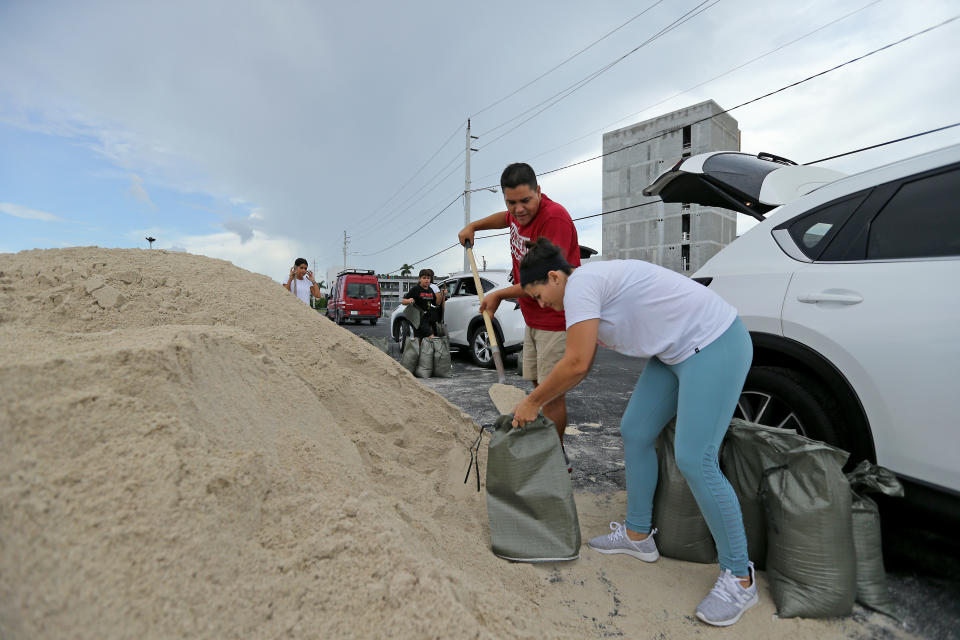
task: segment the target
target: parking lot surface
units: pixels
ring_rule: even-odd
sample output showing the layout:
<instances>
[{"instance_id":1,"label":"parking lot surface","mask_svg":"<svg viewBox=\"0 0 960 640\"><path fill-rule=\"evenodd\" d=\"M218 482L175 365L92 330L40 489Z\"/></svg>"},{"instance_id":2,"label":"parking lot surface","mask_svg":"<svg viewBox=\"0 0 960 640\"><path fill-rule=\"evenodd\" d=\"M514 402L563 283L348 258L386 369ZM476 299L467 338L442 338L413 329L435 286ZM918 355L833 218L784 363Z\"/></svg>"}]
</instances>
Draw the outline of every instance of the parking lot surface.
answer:
<instances>
[{"instance_id":1,"label":"parking lot surface","mask_svg":"<svg viewBox=\"0 0 960 640\"><path fill-rule=\"evenodd\" d=\"M890 591L899 609L904 626L919 637L934 640L960 640L960 549L954 539L954 523L890 508L883 515L884 556ZM564 440L566 450L572 462L574 490L599 493L625 490L622 443L619 432L619 422L645 361L599 348L591 374L567 396L569 423ZM453 354L453 377L420 379L421 383L435 391L483 426L491 427L499 415L488 395L489 386L497 382L496 370L476 367L466 357ZM398 360L399 350L389 337L387 323L382 321L376 326L347 324L343 327L359 336L388 337L389 354ZM533 385L519 376L516 356L506 359L507 383L530 391ZM876 615L858 605L854 615ZM623 514L611 514L611 519L622 518Z\"/></svg>"}]
</instances>

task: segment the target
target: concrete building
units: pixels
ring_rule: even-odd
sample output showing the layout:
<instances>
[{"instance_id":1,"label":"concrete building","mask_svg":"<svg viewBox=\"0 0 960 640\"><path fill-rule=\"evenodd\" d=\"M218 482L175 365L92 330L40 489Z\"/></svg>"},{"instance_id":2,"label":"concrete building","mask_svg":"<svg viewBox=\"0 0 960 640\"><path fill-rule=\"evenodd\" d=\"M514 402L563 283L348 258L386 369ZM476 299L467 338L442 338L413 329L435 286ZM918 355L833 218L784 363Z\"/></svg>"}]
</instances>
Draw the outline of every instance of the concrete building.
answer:
<instances>
[{"instance_id":1,"label":"concrete building","mask_svg":"<svg viewBox=\"0 0 960 640\"><path fill-rule=\"evenodd\" d=\"M740 150L740 134L737 121L712 100L704 102L605 134L603 138L603 211L607 212L659 200L642 195L642 190L683 157L713 151ZM656 203L602 216L602 254L607 259L641 259L687 275L691 274L736 237L736 213L725 209L688 204Z\"/></svg>"}]
</instances>

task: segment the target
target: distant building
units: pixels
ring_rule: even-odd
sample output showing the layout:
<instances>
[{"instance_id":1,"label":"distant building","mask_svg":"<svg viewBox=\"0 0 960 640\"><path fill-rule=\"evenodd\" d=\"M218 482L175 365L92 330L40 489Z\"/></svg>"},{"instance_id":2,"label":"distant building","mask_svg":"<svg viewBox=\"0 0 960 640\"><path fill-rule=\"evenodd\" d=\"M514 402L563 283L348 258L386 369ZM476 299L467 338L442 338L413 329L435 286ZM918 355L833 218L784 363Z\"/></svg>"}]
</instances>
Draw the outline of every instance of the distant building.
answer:
<instances>
[{"instance_id":1,"label":"distant building","mask_svg":"<svg viewBox=\"0 0 960 640\"><path fill-rule=\"evenodd\" d=\"M658 200L642 195L642 190L683 157L713 151L739 151L740 134L737 121L712 100L704 102L604 134L603 139L603 171L602 204L604 212ZM605 259L641 259L687 275L691 274L736 237L736 213L725 209L688 204L658 203L602 216L602 253ZM607 155L625 147L631 148Z\"/></svg>"}]
</instances>

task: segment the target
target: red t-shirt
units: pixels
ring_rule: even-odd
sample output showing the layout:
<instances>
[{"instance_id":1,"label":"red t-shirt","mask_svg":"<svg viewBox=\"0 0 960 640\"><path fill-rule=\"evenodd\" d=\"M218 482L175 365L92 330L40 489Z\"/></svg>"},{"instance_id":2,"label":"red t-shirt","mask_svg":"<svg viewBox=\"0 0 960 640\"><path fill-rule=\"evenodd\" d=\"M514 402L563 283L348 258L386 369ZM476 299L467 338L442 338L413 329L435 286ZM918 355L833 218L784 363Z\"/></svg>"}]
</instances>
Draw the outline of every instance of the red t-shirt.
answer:
<instances>
[{"instance_id":1,"label":"red t-shirt","mask_svg":"<svg viewBox=\"0 0 960 640\"><path fill-rule=\"evenodd\" d=\"M580 266L580 253L577 232L570 215L563 206L550 200L545 194L541 194L541 200L537 214L528 225L521 227L508 211L506 217L510 232L510 238L514 283L519 284L519 263L527 251L524 242L541 237L545 237L562 250L568 263L574 267ZM535 300L528 296L520 296L519 302L526 324L532 328L553 331L564 331L566 327L564 314L549 308L541 308Z\"/></svg>"}]
</instances>

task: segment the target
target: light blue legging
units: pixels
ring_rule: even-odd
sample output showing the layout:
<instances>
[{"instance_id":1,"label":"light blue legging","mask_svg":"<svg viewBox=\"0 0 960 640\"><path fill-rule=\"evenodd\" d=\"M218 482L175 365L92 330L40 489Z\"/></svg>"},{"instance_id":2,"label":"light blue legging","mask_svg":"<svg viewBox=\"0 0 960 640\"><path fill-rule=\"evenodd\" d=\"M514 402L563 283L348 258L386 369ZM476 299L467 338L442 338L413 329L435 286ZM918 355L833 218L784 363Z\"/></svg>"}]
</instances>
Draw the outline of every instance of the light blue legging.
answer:
<instances>
[{"instance_id":1,"label":"light blue legging","mask_svg":"<svg viewBox=\"0 0 960 640\"><path fill-rule=\"evenodd\" d=\"M740 507L734 490L718 468L718 451L733 414L752 360L752 342L742 322L738 318L719 338L678 364L666 365L652 357L641 374L621 421L621 431L625 455L628 500L626 526L633 531L645 533L650 531L653 500L658 478L658 465L654 442L670 419L676 416L675 456L679 469L689 485L715 541L721 569L729 569L735 576L747 576L748 567L747 545Z\"/></svg>"}]
</instances>

